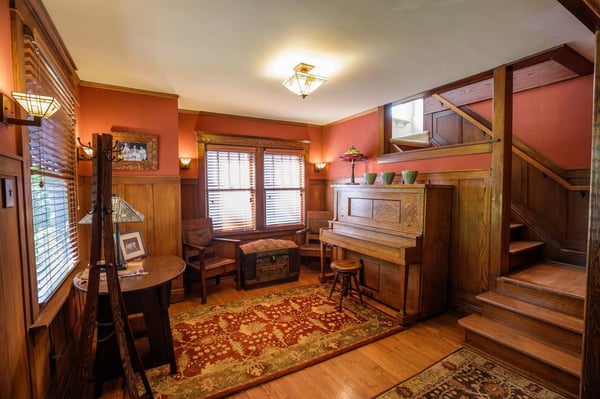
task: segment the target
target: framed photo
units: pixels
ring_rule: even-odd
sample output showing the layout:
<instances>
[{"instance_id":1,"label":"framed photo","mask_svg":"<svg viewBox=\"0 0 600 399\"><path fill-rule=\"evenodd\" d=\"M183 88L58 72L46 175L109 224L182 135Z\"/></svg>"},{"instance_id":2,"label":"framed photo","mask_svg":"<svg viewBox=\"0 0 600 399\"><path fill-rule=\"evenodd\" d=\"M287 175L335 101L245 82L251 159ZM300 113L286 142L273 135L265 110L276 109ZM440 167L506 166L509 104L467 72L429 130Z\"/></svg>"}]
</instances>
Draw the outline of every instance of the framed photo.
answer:
<instances>
[{"instance_id":1,"label":"framed photo","mask_svg":"<svg viewBox=\"0 0 600 399\"><path fill-rule=\"evenodd\" d=\"M147 255L143 240L142 239L140 231L133 231L129 232L121 233L119 237L119 242L118 244L122 254L124 260L126 261L146 256Z\"/></svg>"},{"instance_id":2,"label":"framed photo","mask_svg":"<svg viewBox=\"0 0 600 399\"><path fill-rule=\"evenodd\" d=\"M113 139L117 146L119 151L115 160L112 164L113 169L136 170L156 170L158 167L158 136L150 134L123 132L111 132Z\"/></svg>"}]
</instances>

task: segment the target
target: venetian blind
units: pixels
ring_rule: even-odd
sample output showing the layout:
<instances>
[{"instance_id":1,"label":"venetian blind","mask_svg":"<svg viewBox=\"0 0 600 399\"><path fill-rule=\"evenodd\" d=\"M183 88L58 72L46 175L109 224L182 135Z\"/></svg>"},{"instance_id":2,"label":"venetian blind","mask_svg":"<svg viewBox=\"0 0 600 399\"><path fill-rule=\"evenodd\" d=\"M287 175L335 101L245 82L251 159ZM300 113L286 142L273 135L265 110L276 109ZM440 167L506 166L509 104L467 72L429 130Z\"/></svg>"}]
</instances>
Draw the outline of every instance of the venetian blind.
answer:
<instances>
[{"instance_id":1,"label":"venetian blind","mask_svg":"<svg viewBox=\"0 0 600 399\"><path fill-rule=\"evenodd\" d=\"M208 216L212 219L214 231L254 230L256 226L255 210L256 206L256 187L255 180L256 156L254 148L241 148L221 146L208 146L206 153L207 189L207 198Z\"/></svg>"},{"instance_id":2,"label":"venetian blind","mask_svg":"<svg viewBox=\"0 0 600 399\"><path fill-rule=\"evenodd\" d=\"M274 149L267 149L264 154L264 180L265 202L265 225L268 227L302 224L304 212L304 155L300 152L292 152Z\"/></svg>"},{"instance_id":3,"label":"venetian blind","mask_svg":"<svg viewBox=\"0 0 600 399\"><path fill-rule=\"evenodd\" d=\"M24 38L24 70L26 90L33 93L54 96L61 103L61 109L48 119L42 119L42 127L30 127L28 136L30 163L34 242L38 302L42 307L78 263L77 238L76 158L75 137L75 103L74 96L56 72L41 43L35 41L32 33L26 29L27 33Z\"/></svg>"}]
</instances>

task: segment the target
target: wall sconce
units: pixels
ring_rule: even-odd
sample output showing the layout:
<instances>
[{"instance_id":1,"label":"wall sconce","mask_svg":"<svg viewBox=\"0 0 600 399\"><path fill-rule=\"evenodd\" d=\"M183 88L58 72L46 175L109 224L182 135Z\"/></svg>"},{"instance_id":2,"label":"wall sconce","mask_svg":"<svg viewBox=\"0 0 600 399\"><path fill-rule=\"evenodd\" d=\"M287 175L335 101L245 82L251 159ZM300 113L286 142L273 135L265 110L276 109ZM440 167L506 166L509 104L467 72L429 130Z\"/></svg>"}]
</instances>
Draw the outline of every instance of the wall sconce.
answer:
<instances>
[{"instance_id":1,"label":"wall sconce","mask_svg":"<svg viewBox=\"0 0 600 399\"><path fill-rule=\"evenodd\" d=\"M191 158L183 157L181 158L179 158L180 165L180 169L189 169L190 167L191 162Z\"/></svg>"},{"instance_id":2,"label":"wall sconce","mask_svg":"<svg viewBox=\"0 0 600 399\"><path fill-rule=\"evenodd\" d=\"M94 151L90 142L86 145L82 143L79 137L77 137L77 140L79 144L78 148L77 146L78 152L78 160L84 160L88 161L94 159Z\"/></svg>"},{"instance_id":3,"label":"wall sconce","mask_svg":"<svg viewBox=\"0 0 600 399\"><path fill-rule=\"evenodd\" d=\"M320 173L326 168L327 164L328 163L322 162L317 162L319 163L314 163L314 172L319 173Z\"/></svg>"},{"instance_id":4,"label":"wall sconce","mask_svg":"<svg viewBox=\"0 0 600 399\"><path fill-rule=\"evenodd\" d=\"M2 122L6 124L10 124L32 126L41 126L41 118L48 118L62 107L54 97L45 96L28 93L11 92L13 99L2 93ZM22 106L29 115L34 117L34 120L24 119L17 119L12 117L15 112L15 100Z\"/></svg>"}]
</instances>

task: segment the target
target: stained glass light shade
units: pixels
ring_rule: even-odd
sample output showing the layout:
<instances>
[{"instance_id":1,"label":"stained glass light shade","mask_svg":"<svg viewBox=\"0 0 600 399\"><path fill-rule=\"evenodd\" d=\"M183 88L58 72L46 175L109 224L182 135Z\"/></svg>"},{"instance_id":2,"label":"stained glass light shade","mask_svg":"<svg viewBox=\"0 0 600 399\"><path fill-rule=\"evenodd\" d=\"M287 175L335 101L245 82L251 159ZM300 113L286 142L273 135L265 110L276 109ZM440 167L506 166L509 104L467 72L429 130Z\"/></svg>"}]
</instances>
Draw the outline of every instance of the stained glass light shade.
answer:
<instances>
[{"instance_id":1,"label":"stained glass light shade","mask_svg":"<svg viewBox=\"0 0 600 399\"><path fill-rule=\"evenodd\" d=\"M355 184L354 166L355 162L364 160L369 159L365 155L353 146L338 158L341 160L347 162L351 162L351 179L350 184Z\"/></svg>"},{"instance_id":2,"label":"stained glass light shade","mask_svg":"<svg viewBox=\"0 0 600 399\"><path fill-rule=\"evenodd\" d=\"M283 85L291 91L304 98L321 86L327 79L323 77L311 74L308 72L314 68L314 66L302 63L299 63L294 69L295 72L285 80L283 81Z\"/></svg>"},{"instance_id":3,"label":"stained glass light shade","mask_svg":"<svg viewBox=\"0 0 600 399\"><path fill-rule=\"evenodd\" d=\"M61 108L60 104L54 97L39 95L28 93L12 92L11 95L25 110L29 115L39 117L48 118Z\"/></svg>"}]
</instances>

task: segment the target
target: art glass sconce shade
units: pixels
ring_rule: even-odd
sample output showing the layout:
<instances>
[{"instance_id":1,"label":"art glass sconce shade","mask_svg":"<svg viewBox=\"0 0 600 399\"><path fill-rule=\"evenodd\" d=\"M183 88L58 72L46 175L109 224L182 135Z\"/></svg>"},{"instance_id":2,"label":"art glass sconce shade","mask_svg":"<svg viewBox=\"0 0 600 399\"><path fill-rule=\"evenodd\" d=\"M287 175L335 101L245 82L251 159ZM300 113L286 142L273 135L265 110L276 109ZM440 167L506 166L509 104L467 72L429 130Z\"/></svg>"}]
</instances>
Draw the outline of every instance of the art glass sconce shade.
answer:
<instances>
[{"instance_id":1,"label":"art glass sconce shade","mask_svg":"<svg viewBox=\"0 0 600 399\"><path fill-rule=\"evenodd\" d=\"M299 63L294 69L294 73L282 82L284 86L294 93L304 98L321 86L327 79L327 78L308 73L315 67L304 63Z\"/></svg>"},{"instance_id":2,"label":"art glass sconce shade","mask_svg":"<svg viewBox=\"0 0 600 399\"><path fill-rule=\"evenodd\" d=\"M338 158L341 160L347 162L351 162L351 179L350 184L356 184L355 179L354 168L355 162L362 161L368 159L366 156L353 146Z\"/></svg>"},{"instance_id":3,"label":"art glass sconce shade","mask_svg":"<svg viewBox=\"0 0 600 399\"><path fill-rule=\"evenodd\" d=\"M11 93L12 98L2 93L2 122L9 125L13 124L17 125L36 126L41 126L41 118L48 118L61 108L60 103L53 97L27 93L13 92ZM15 99L29 115L34 117L34 120L26 119L17 119L12 117L15 112Z\"/></svg>"},{"instance_id":4,"label":"art glass sconce shade","mask_svg":"<svg viewBox=\"0 0 600 399\"><path fill-rule=\"evenodd\" d=\"M191 162L191 158L185 157L181 157L183 158L179 158L180 168L181 169L189 169L190 167Z\"/></svg>"},{"instance_id":5,"label":"art glass sconce shade","mask_svg":"<svg viewBox=\"0 0 600 399\"><path fill-rule=\"evenodd\" d=\"M326 168L327 164L328 163L322 162L317 162L319 163L314 163L314 170L316 173L320 173Z\"/></svg>"},{"instance_id":6,"label":"art glass sconce shade","mask_svg":"<svg viewBox=\"0 0 600 399\"><path fill-rule=\"evenodd\" d=\"M12 91L12 96L26 111L29 115L48 118L62 107L54 97L39 95L28 93L21 93Z\"/></svg>"}]
</instances>

